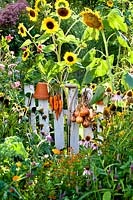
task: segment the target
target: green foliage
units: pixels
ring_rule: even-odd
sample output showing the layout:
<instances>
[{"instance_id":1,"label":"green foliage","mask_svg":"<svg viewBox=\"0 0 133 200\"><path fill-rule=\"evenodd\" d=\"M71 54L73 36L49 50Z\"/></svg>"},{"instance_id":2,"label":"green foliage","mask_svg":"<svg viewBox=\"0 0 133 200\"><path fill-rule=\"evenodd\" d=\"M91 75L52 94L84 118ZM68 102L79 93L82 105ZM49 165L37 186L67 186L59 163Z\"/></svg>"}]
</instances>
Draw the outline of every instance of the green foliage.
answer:
<instances>
[{"instance_id":1,"label":"green foliage","mask_svg":"<svg viewBox=\"0 0 133 200\"><path fill-rule=\"evenodd\" d=\"M10 160L12 160L10 159L16 156L21 156L23 158L27 158L28 155L26 151L20 138L16 136L9 136L11 137L6 137L4 143L0 144L0 148L1 156L0 161L6 161L6 162Z\"/></svg>"}]
</instances>

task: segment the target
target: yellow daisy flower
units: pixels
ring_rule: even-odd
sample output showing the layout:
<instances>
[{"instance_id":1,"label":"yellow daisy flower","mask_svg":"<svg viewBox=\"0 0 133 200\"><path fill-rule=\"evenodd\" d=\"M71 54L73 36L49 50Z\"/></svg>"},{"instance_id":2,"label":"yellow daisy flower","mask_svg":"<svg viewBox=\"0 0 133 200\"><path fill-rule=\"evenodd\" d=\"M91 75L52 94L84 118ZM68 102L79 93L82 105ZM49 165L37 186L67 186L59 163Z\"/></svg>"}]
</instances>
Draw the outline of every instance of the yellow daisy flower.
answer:
<instances>
[{"instance_id":1,"label":"yellow daisy flower","mask_svg":"<svg viewBox=\"0 0 133 200\"><path fill-rule=\"evenodd\" d=\"M27 35L27 30L25 26L24 27L23 23L19 23L18 30L19 30L18 33L19 34L23 37L26 37Z\"/></svg>"},{"instance_id":2,"label":"yellow daisy flower","mask_svg":"<svg viewBox=\"0 0 133 200\"><path fill-rule=\"evenodd\" d=\"M81 12L80 14L83 18L83 22L88 26L92 28L99 29L97 30L102 30L103 28L102 20L99 15L98 12L94 12L90 9L89 8L87 9L86 10Z\"/></svg>"},{"instance_id":3,"label":"yellow daisy flower","mask_svg":"<svg viewBox=\"0 0 133 200\"><path fill-rule=\"evenodd\" d=\"M13 176L12 179L14 181L19 181L20 180L20 176Z\"/></svg>"},{"instance_id":4,"label":"yellow daisy flower","mask_svg":"<svg viewBox=\"0 0 133 200\"><path fill-rule=\"evenodd\" d=\"M63 7L59 7L61 8L56 9L56 12L58 16L62 19L67 19L71 16L71 12L70 8Z\"/></svg>"},{"instance_id":5,"label":"yellow daisy flower","mask_svg":"<svg viewBox=\"0 0 133 200\"><path fill-rule=\"evenodd\" d=\"M41 10L41 6L42 8L45 4L46 6L46 0L36 0L35 3L35 10L39 12Z\"/></svg>"},{"instance_id":6,"label":"yellow daisy flower","mask_svg":"<svg viewBox=\"0 0 133 200\"><path fill-rule=\"evenodd\" d=\"M114 5L112 0L108 0L107 2L107 6L111 8L114 6L112 5Z\"/></svg>"},{"instance_id":7,"label":"yellow daisy flower","mask_svg":"<svg viewBox=\"0 0 133 200\"><path fill-rule=\"evenodd\" d=\"M58 9L60 7L69 7L69 5L68 1L64 0L56 0L55 5L55 9Z\"/></svg>"},{"instance_id":8,"label":"yellow daisy flower","mask_svg":"<svg viewBox=\"0 0 133 200\"><path fill-rule=\"evenodd\" d=\"M23 52L22 59L24 61L26 61L29 56L29 52L30 52L28 48Z\"/></svg>"},{"instance_id":9,"label":"yellow daisy flower","mask_svg":"<svg viewBox=\"0 0 133 200\"><path fill-rule=\"evenodd\" d=\"M112 91L112 89L109 85L106 89L107 94L108 93L111 93Z\"/></svg>"},{"instance_id":10,"label":"yellow daisy flower","mask_svg":"<svg viewBox=\"0 0 133 200\"><path fill-rule=\"evenodd\" d=\"M30 20L35 22L36 20L37 22L38 12L36 10L29 7L26 7L26 9L28 12L28 14L30 18Z\"/></svg>"},{"instance_id":11,"label":"yellow daisy flower","mask_svg":"<svg viewBox=\"0 0 133 200\"><path fill-rule=\"evenodd\" d=\"M57 22L52 18L50 17L46 17L48 18L45 18L42 22L41 30L46 30L47 33L54 33L58 31L59 26Z\"/></svg>"},{"instance_id":12,"label":"yellow daisy flower","mask_svg":"<svg viewBox=\"0 0 133 200\"><path fill-rule=\"evenodd\" d=\"M65 59L66 64L71 65L75 64L77 61L77 57L74 53L70 52L66 52L64 56L64 61Z\"/></svg>"},{"instance_id":13,"label":"yellow daisy flower","mask_svg":"<svg viewBox=\"0 0 133 200\"><path fill-rule=\"evenodd\" d=\"M22 163L21 162L17 162L16 165L17 167L21 167L22 165Z\"/></svg>"},{"instance_id":14,"label":"yellow daisy flower","mask_svg":"<svg viewBox=\"0 0 133 200\"><path fill-rule=\"evenodd\" d=\"M52 149L52 152L55 154L60 155L61 151L60 153L60 150L56 149Z\"/></svg>"}]
</instances>

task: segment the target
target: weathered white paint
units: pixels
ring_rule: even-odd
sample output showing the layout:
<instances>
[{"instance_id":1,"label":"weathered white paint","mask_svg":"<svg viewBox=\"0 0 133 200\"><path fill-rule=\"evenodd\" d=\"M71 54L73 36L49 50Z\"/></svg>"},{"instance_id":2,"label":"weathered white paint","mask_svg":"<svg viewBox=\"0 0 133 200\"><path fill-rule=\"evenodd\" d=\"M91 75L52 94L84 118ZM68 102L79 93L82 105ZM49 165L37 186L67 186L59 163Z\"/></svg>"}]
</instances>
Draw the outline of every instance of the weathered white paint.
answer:
<instances>
[{"instance_id":1,"label":"weathered white paint","mask_svg":"<svg viewBox=\"0 0 133 200\"><path fill-rule=\"evenodd\" d=\"M92 140L93 137L94 139L94 133L93 135L92 127L90 126L86 128L83 128L83 138L87 137L85 136L90 136Z\"/></svg>"},{"instance_id":2,"label":"weathered white paint","mask_svg":"<svg viewBox=\"0 0 133 200\"><path fill-rule=\"evenodd\" d=\"M32 110L32 108L36 106L35 103L35 99L33 98L34 90L34 86L32 85L25 85L24 87L25 99L25 103L26 107L27 107L31 108L29 109ZM30 123L33 131L36 131L36 117L35 113L31 112L30 119ZM27 97L26 94L30 94L30 97Z\"/></svg>"},{"instance_id":3,"label":"weathered white paint","mask_svg":"<svg viewBox=\"0 0 133 200\"><path fill-rule=\"evenodd\" d=\"M73 85L69 84L71 85L66 85L66 86L68 89L68 111L67 116L68 126L70 129L70 146L73 150L74 153L78 153L79 151L79 126L76 122L72 122L71 123L70 118L76 107L78 103L78 90L77 85Z\"/></svg>"},{"instance_id":4,"label":"weathered white paint","mask_svg":"<svg viewBox=\"0 0 133 200\"><path fill-rule=\"evenodd\" d=\"M43 114L39 114L39 123L44 125L42 129L41 128L41 132L43 132L47 134L49 133L49 116L48 109L49 103L48 105L48 100L38 100L38 105L40 109L43 109ZM47 117L45 118L47 119L43 119L43 116Z\"/></svg>"},{"instance_id":5,"label":"weathered white paint","mask_svg":"<svg viewBox=\"0 0 133 200\"><path fill-rule=\"evenodd\" d=\"M64 116L63 111L62 111L57 121L56 117L54 112L54 131L55 143L55 147L60 150L61 149L63 149L65 145L64 138Z\"/></svg>"}]
</instances>

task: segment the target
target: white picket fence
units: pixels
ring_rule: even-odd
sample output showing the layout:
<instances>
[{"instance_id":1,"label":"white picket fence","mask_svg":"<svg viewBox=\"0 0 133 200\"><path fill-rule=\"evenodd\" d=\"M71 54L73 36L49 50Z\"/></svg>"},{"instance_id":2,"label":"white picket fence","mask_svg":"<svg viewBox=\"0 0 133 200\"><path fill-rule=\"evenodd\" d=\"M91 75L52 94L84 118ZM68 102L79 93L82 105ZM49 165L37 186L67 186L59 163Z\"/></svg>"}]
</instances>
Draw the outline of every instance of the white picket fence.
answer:
<instances>
[{"instance_id":1,"label":"white picket fence","mask_svg":"<svg viewBox=\"0 0 133 200\"><path fill-rule=\"evenodd\" d=\"M81 128L79 129L79 125L75 122L70 122L70 117L73 112L75 109L78 103L78 90L77 85L73 85L69 84L64 88L66 88L68 96L67 103L68 107L67 110L62 109L62 112L57 120L55 116L55 113L51 111L48 100L38 100L38 105L36 105L36 101L33 97L34 91L34 86L32 85L25 85L24 89L25 97L25 105L29 107L31 111L33 107L39 106L39 109L43 109L43 114L47 116L47 118L43 119L41 114L39 114L39 123L44 125L42 129L43 133L50 134L49 120L49 115L53 113L54 121L54 130L55 148L56 148L60 150L66 147L65 141L64 124L64 117L68 118L67 119L68 132L67 135L69 143L70 144L66 144L70 147L72 147L74 153L78 153L79 151L79 131L80 129L80 134L82 130L82 137L84 138L88 135L90 135L92 139L93 137L93 132L91 128L92 127L85 128ZM36 131L36 114L32 111L30 115L30 120L31 126L33 131ZM26 95L29 94L31 95Z\"/></svg>"}]
</instances>

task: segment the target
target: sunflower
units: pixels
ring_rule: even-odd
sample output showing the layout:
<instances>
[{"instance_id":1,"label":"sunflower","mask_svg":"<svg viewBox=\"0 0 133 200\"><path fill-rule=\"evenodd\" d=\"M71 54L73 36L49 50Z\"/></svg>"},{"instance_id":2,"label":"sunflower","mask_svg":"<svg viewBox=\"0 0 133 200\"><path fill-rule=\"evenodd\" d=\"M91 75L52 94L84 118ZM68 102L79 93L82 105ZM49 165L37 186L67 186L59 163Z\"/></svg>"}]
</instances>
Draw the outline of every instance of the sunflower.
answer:
<instances>
[{"instance_id":1,"label":"sunflower","mask_svg":"<svg viewBox=\"0 0 133 200\"><path fill-rule=\"evenodd\" d=\"M68 1L64 0L56 0L55 5L55 9L58 9L60 7L69 7L69 5Z\"/></svg>"},{"instance_id":2,"label":"sunflower","mask_svg":"<svg viewBox=\"0 0 133 200\"><path fill-rule=\"evenodd\" d=\"M35 22L36 20L37 22L38 12L36 10L29 7L26 7L26 9L28 12L28 14L30 18L30 20Z\"/></svg>"},{"instance_id":3,"label":"sunflower","mask_svg":"<svg viewBox=\"0 0 133 200\"><path fill-rule=\"evenodd\" d=\"M75 64L77 60L77 57L74 53L70 52L66 52L64 56L64 61L65 59L66 64L71 65Z\"/></svg>"},{"instance_id":4,"label":"sunflower","mask_svg":"<svg viewBox=\"0 0 133 200\"><path fill-rule=\"evenodd\" d=\"M83 22L88 26L92 28L98 29L99 30L103 29L102 19L100 17L98 13L99 12L95 12L95 13L90 9L86 9L86 10L81 12L80 14L83 18Z\"/></svg>"},{"instance_id":5,"label":"sunflower","mask_svg":"<svg viewBox=\"0 0 133 200\"><path fill-rule=\"evenodd\" d=\"M48 17L46 18L42 21L41 31L42 30L46 30L47 33L56 33L54 32L58 31L59 24L58 26L58 23L52 18Z\"/></svg>"},{"instance_id":6,"label":"sunflower","mask_svg":"<svg viewBox=\"0 0 133 200\"><path fill-rule=\"evenodd\" d=\"M59 7L61 8L56 9L56 12L61 19L67 19L71 16L71 12L70 8L63 7Z\"/></svg>"},{"instance_id":7,"label":"sunflower","mask_svg":"<svg viewBox=\"0 0 133 200\"><path fill-rule=\"evenodd\" d=\"M46 5L46 0L36 0L35 5L35 10L39 12L40 11L42 6Z\"/></svg>"},{"instance_id":8,"label":"sunflower","mask_svg":"<svg viewBox=\"0 0 133 200\"><path fill-rule=\"evenodd\" d=\"M26 37L27 35L27 30L25 26L24 27L23 23L19 23L18 30L19 30L18 33L19 34L23 37Z\"/></svg>"},{"instance_id":9,"label":"sunflower","mask_svg":"<svg viewBox=\"0 0 133 200\"><path fill-rule=\"evenodd\" d=\"M30 52L28 48L23 52L22 59L24 61L26 61L29 56L29 52Z\"/></svg>"},{"instance_id":10,"label":"sunflower","mask_svg":"<svg viewBox=\"0 0 133 200\"><path fill-rule=\"evenodd\" d=\"M107 6L111 8L112 8L114 4L113 5L113 1L109 0L107 2Z\"/></svg>"}]
</instances>

